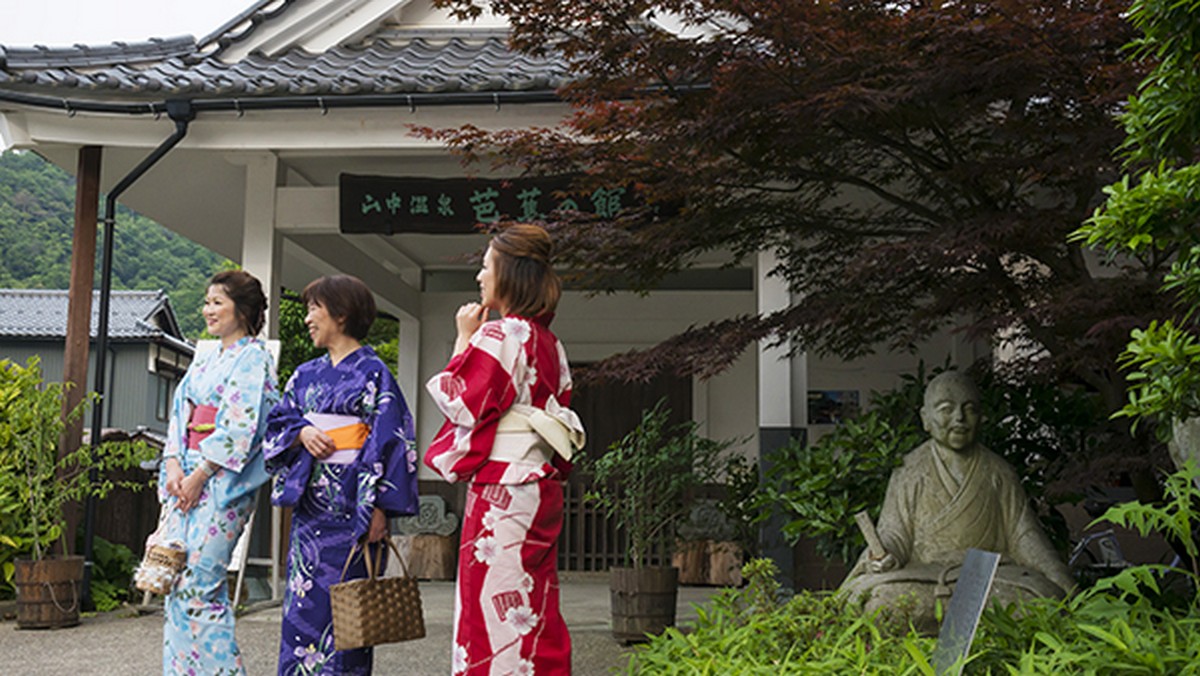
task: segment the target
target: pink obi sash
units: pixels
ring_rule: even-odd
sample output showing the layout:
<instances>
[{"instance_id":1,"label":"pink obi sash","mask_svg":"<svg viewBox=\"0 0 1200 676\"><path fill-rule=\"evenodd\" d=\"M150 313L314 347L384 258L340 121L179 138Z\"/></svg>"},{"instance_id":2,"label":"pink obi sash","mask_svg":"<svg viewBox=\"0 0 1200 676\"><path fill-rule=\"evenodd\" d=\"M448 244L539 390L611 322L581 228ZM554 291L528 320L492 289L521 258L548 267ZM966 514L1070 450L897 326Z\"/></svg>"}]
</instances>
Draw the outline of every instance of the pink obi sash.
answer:
<instances>
[{"instance_id":1,"label":"pink obi sash","mask_svg":"<svg viewBox=\"0 0 1200 676\"><path fill-rule=\"evenodd\" d=\"M195 405L192 411L190 420L187 425L187 449L198 450L201 442L212 434L215 429L215 418L218 411L217 407L206 405Z\"/></svg>"}]
</instances>

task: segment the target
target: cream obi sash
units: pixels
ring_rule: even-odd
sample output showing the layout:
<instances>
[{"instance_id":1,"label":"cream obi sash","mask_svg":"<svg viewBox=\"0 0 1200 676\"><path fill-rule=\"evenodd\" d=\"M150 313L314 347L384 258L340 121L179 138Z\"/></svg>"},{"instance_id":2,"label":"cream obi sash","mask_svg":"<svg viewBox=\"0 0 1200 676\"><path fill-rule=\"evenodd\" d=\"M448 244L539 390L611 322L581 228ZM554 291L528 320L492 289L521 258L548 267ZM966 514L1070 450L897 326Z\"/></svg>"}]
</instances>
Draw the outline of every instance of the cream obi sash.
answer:
<instances>
[{"instance_id":1,"label":"cream obi sash","mask_svg":"<svg viewBox=\"0 0 1200 676\"><path fill-rule=\"evenodd\" d=\"M560 407L552 399L546 410L527 405L515 404L498 420L497 434L489 459L510 462L533 462L538 464L549 461L556 452L569 462L574 452L582 447L586 440L585 432L577 415L570 408Z\"/></svg>"},{"instance_id":2,"label":"cream obi sash","mask_svg":"<svg viewBox=\"0 0 1200 676\"><path fill-rule=\"evenodd\" d=\"M335 414L315 413L309 413L304 416L308 421L331 437L334 441L336 449L331 455L318 461L323 463L344 465L353 463L357 458L362 446L370 432L370 427L355 416Z\"/></svg>"}]
</instances>

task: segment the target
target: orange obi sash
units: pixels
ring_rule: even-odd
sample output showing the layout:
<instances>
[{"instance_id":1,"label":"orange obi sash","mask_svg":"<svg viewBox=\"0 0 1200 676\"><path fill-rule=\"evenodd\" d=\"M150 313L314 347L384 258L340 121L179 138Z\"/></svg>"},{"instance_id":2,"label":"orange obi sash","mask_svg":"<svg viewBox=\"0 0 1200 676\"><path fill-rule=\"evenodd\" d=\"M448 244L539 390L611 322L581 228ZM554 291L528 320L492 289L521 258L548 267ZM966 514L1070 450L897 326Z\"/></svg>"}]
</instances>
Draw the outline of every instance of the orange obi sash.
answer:
<instances>
[{"instance_id":1,"label":"orange obi sash","mask_svg":"<svg viewBox=\"0 0 1200 676\"><path fill-rule=\"evenodd\" d=\"M359 422L354 424L344 426L331 429L323 430L335 442L335 447L339 450L356 450L361 449L370 433L370 427L364 423Z\"/></svg>"},{"instance_id":2,"label":"orange obi sash","mask_svg":"<svg viewBox=\"0 0 1200 676\"><path fill-rule=\"evenodd\" d=\"M368 438L371 428L354 416L333 414L310 413L305 416L315 426L331 437L337 450L328 457L319 461L331 464L351 464L357 459L358 453Z\"/></svg>"},{"instance_id":3,"label":"orange obi sash","mask_svg":"<svg viewBox=\"0 0 1200 676\"><path fill-rule=\"evenodd\" d=\"M200 442L210 436L215 429L215 418L218 410L216 406L204 405L194 405L187 427L187 448L191 450L198 450Z\"/></svg>"}]
</instances>

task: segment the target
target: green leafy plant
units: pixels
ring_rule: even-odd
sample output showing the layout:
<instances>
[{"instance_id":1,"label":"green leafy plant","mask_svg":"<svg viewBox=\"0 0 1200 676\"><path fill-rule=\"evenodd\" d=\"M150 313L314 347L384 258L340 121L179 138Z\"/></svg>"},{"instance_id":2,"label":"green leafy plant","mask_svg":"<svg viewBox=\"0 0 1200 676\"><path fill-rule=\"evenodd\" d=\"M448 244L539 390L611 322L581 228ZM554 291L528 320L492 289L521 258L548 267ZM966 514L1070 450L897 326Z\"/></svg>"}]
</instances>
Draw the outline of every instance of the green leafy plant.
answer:
<instances>
[{"instance_id":1,"label":"green leafy plant","mask_svg":"<svg viewBox=\"0 0 1200 676\"><path fill-rule=\"evenodd\" d=\"M1131 330L1131 340L1125 353L1120 357L1120 364L1129 370L1128 403L1115 415L1132 417L1136 426L1139 420L1156 421L1155 432L1159 439L1165 441L1171 439L1171 423L1200 415L1200 342L1195 334L1180 327L1170 320L1152 321L1145 329Z\"/></svg>"},{"instance_id":2,"label":"green leafy plant","mask_svg":"<svg viewBox=\"0 0 1200 676\"><path fill-rule=\"evenodd\" d=\"M1154 505L1132 502L1115 505L1108 509L1102 517L1092 524L1107 521L1129 528L1135 529L1144 536L1152 532L1160 533L1173 542L1180 543L1195 567L1200 556L1200 545L1196 542L1197 527L1200 522L1200 469L1194 461L1188 461L1182 469L1165 477L1163 483L1164 503ZM1200 568L1195 568L1190 572L1200 577Z\"/></svg>"},{"instance_id":3,"label":"green leafy plant","mask_svg":"<svg viewBox=\"0 0 1200 676\"><path fill-rule=\"evenodd\" d=\"M140 561L126 545L111 542L101 537L95 537L93 541L93 566L90 581L90 589L95 608L98 612L106 612L117 609L130 598L133 574Z\"/></svg>"},{"instance_id":4,"label":"green leafy plant","mask_svg":"<svg viewBox=\"0 0 1200 676\"><path fill-rule=\"evenodd\" d=\"M728 589L714 596L707 605L697 607L697 622L687 629L669 628L632 653L627 670L631 674L665 674L721 676L759 674L934 674L926 656L932 652L933 640L902 632L894 634L874 616L864 616L846 604L842 597L824 593L802 592L781 604L777 596L777 569L771 560L755 559L742 568L748 584L742 589Z\"/></svg>"},{"instance_id":5,"label":"green leafy plant","mask_svg":"<svg viewBox=\"0 0 1200 676\"><path fill-rule=\"evenodd\" d=\"M759 500L764 509L779 507L791 519L784 527L784 534L793 542L804 536L813 538L818 552L825 557L851 561L863 545L853 515L865 509L877 517L891 472L901 461L904 454L921 442L920 428L889 422L881 412L872 411L855 420L847 421L817 443L810 446L797 439L770 453L768 479Z\"/></svg>"},{"instance_id":6,"label":"green leafy plant","mask_svg":"<svg viewBox=\"0 0 1200 676\"><path fill-rule=\"evenodd\" d=\"M1128 371L1128 402L1116 414L1154 423L1157 436L1164 441L1171 437L1173 424L1200 415L1200 400L1196 393L1200 378L1200 347L1195 309L1200 301L1200 198L1200 164L1195 163L1200 142L1200 71L1195 66L1200 55L1200 43L1194 38L1200 30L1200 7L1193 1L1135 0L1129 8L1127 17L1142 34L1130 45L1133 58L1153 66L1124 108L1121 118L1127 135L1120 149L1126 156L1129 173L1105 190L1106 200L1070 238L1103 251L1109 259L1143 264L1150 273L1147 287L1158 286L1163 296L1175 302L1178 312L1165 313L1144 328L1135 328L1120 362Z\"/></svg>"},{"instance_id":7,"label":"green leafy plant","mask_svg":"<svg viewBox=\"0 0 1200 676\"><path fill-rule=\"evenodd\" d=\"M599 457L583 457L582 467L594 475L594 485L585 498L598 505L630 539L626 559L633 568L645 567L656 545L667 551L673 546L676 525L687 515L694 489L716 480L720 466L720 457L732 442L720 442L698 436L696 423L690 421L672 426L668 423L670 411L661 399L653 408L645 411L639 424L623 438L612 444Z\"/></svg>"},{"instance_id":8,"label":"green leafy plant","mask_svg":"<svg viewBox=\"0 0 1200 676\"><path fill-rule=\"evenodd\" d=\"M24 367L9 360L0 361L0 466L13 471L0 474L0 495L16 496L18 507L9 523L17 527L5 533L0 543L14 554L28 554L38 561L46 556L52 543L62 537L65 526L63 508L66 503L92 496L102 498L117 485L137 490L145 484L113 481L107 476L112 470L127 469L152 456L154 451L144 443L106 443L99 447L83 446L60 459L58 452L59 441L67 421L78 419L89 403L87 399L63 416L64 384L43 382L38 358L32 357ZM11 568L5 566L6 579L11 579Z\"/></svg>"}]
</instances>

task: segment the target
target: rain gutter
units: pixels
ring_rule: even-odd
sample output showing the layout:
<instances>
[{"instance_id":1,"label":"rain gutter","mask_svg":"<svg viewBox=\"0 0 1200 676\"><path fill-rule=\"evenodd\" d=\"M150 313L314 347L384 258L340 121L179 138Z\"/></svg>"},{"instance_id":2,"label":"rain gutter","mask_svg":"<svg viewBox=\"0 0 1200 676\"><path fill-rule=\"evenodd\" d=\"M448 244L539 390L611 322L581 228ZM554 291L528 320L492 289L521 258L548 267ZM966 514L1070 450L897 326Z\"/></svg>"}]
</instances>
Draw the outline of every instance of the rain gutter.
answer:
<instances>
[{"instance_id":1,"label":"rain gutter","mask_svg":"<svg viewBox=\"0 0 1200 676\"><path fill-rule=\"evenodd\" d=\"M271 96L175 99L134 103L120 103L83 99L58 98L12 91L0 91L0 102L4 102L57 110L73 114L79 112L139 115L161 115L175 101L187 101L196 113L209 112L243 112L259 110L304 109L318 109L323 111L344 108L397 107L407 106L411 109L424 106L545 103L562 101L555 90L539 90L488 92L428 92L356 95L350 94L316 95L272 97Z\"/></svg>"},{"instance_id":2,"label":"rain gutter","mask_svg":"<svg viewBox=\"0 0 1200 676\"><path fill-rule=\"evenodd\" d=\"M94 376L94 385L98 398L94 406L90 440L99 447L101 439L106 385L106 369L109 338L109 326L112 267L115 233L115 212L118 198L144 174L176 146L187 135L190 122L195 118L196 111L189 101L168 101L163 110L175 123L175 131L138 164L107 193L105 201L104 226L104 247L102 259L100 301L98 316L96 358ZM82 601L85 608L93 608L90 585L93 568L93 550L95 523L96 501L94 496L88 495L85 504L84 531L84 554L85 562ZM90 471L91 482L98 481L97 470L93 467Z\"/></svg>"}]
</instances>

